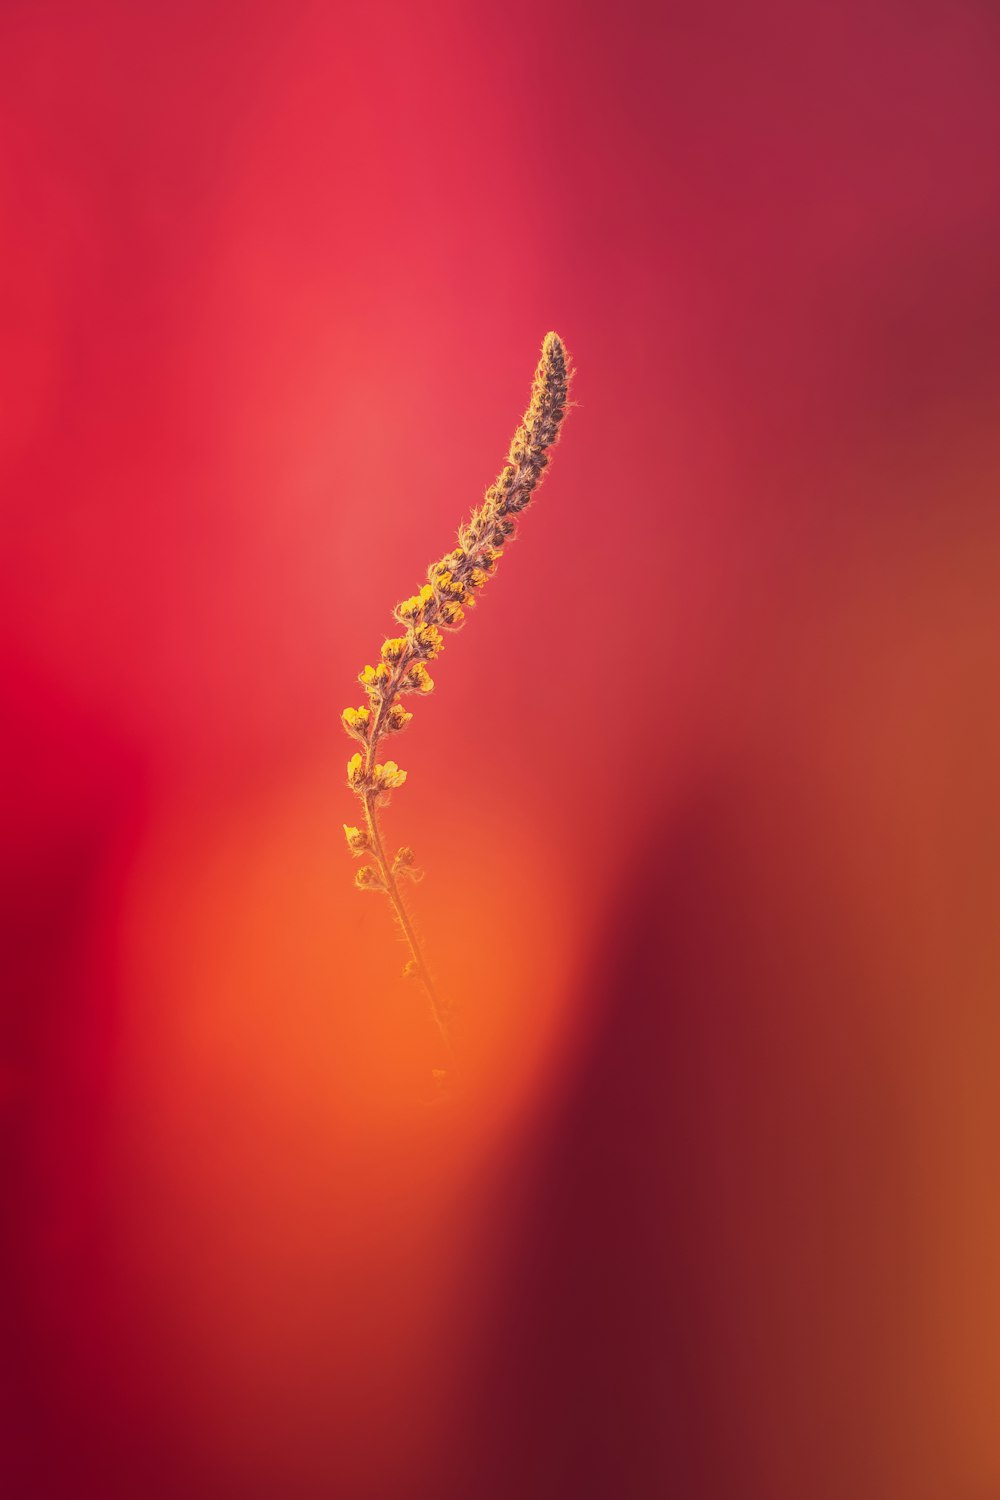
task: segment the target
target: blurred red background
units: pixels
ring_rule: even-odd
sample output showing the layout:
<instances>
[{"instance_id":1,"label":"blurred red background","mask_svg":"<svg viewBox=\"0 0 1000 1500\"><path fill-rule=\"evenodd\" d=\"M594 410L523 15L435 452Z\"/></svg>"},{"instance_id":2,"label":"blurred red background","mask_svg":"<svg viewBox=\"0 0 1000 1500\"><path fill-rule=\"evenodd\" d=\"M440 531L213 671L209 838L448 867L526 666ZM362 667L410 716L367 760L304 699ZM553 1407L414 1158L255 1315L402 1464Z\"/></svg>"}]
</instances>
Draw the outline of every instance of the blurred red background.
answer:
<instances>
[{"instance_id":1,"label":"blurred red background","mask_svg":"<svg viewBox=\"0 0 1000 1500\"><path fill-rule=\"evenodd\" d=\"M79 6L11 1L0 22L3 387L0 409L3 987L3 1489L8 1496L903 1496L979 1500L1000 1493L1000 1300L998 515L1000 26L990 3L681 5ZM464 1094L451 1108L427 1106L435 1041L379 901L356 894L339 825L353 816L339 716L391 619L497 470L549 326L574 354L578 403L537 504L398 751L410 777L387 819L429 872L413 903L444 990L458 998Z\"/></svg>"}]
</instances>

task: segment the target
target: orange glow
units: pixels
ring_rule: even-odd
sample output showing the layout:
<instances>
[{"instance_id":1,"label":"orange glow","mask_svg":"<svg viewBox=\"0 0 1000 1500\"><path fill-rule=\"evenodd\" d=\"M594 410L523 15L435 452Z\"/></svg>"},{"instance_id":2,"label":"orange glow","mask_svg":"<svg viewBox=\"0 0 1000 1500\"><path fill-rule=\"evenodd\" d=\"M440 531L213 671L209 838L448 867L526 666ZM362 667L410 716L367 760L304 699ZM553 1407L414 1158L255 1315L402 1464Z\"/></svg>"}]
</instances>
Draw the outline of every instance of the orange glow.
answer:
<instances>
[{"instance_id":1,"label":"orange glow","mask_svg":"<svg viewBox=\"0 0 1000 1500\"><path fill-rule=\"evenodd\" d=\"M37 1L0 18L0 301L8 363L0 390L3 980L0 1109L6 1141L0 1488L13 1499L558 1500L622 1495L690 1500L979 1500L1000 1493L1000 1168L999 699L997 27L977 4L530 5L199 6ZM382 904L354 890L341 707L364 699L355 674L490 481L524 404L531 355L549 327L564 335L578 373L564 443L495 580L445 652L398 753L409 778L386 811L386 838L413 847L427 875L412 904L455 1020L464 1087L447 1108L433 1097L434 1034Z\"/></svg>"}]
</instances>

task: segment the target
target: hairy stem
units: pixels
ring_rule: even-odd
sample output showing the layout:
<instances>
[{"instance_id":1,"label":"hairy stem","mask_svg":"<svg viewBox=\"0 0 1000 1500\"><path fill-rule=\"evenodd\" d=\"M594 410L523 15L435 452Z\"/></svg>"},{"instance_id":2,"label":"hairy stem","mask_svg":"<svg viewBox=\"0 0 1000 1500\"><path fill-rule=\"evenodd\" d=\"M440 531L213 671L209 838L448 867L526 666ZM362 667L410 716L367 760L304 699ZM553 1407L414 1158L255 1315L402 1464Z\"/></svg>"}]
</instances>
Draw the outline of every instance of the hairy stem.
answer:
<instances>
[{"instance_id":1,"label":"hairy stem","mask_svg":"<svg viewBox=\"0 0 1000 1500\"><path fill-rule=\"evenodd\" d=\"M376 809L372 797L367 794L363 800L367 831L370 844L370 852L374 858L383 881L385 890L410 951L417 974L426 992L433 1018L448 1051L452 1052L450 1037L439 998L432 980L390 864L386 856Z\"/></svg>"},{"instance_id":2,"label":"hairy stem","mask_svg":"<svg viewBox=\"0 0 1000 1500\"><path fill-rule=\"evenodd\" d=\"M449 1053L453 1051L442 1005L431 977L384 846L376 805L376 794L369 788L362 797L370 853L374 859L399 925L409 948L417 975L427 995L433 1019ZM409 664L405 659L397 663L392 682L375 715L366 747L365 768L369 773L374 764L385 713L395 697L395 687Z\"/></svg>"}]
</instances>

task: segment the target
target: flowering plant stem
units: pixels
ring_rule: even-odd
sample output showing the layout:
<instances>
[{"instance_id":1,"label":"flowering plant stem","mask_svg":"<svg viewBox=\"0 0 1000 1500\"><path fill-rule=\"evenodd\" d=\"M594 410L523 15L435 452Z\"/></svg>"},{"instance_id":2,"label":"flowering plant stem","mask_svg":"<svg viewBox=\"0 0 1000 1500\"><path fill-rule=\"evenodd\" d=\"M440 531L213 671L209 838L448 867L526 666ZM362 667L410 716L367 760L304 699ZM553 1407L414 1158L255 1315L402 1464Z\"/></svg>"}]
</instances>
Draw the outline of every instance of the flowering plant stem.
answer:
<instances>
[{"instance_id":1,"label":"flowering plant stem","mask_svg":"<svg viewBox=\"0 0 1000 1500\"><path fill-rule=\"evenodd\" d=\"M434 685L425 665L444 650L443 631L458 630L516 530L516 516L528 506L548 462L548 451L558 439L566 408L571 374L564 346L558 335L549 332L544 339L527 411L513 438L504 467L482 503L458 533L458 546L428 569L428 582L412 597L398 604L393 614L405 632L384 641L377 666L366 666L358 676L368 695L368 705L345 709L341 716L346 732L362 746L348 762L348 784L363 804L363 827L344 825L348 846L355 856L369 855L373 862L359 868L355 880L360 889L381 891L387 896L411 955L404 972L418 977L427 994L432 1015L445 1046L451 1051L447 1008L440 999L400 889L401 878L420 879L412 850L404 846L389 860L380 826L379 810L407 777L393 759L380 763L376 757L384 737L403 731L413 716L400 701L405 694L429 694Z\"/></svg>"},{"instance_id":2,"label":"flowering plant stem","mask_svg":"<svg viewBox=\"0 0 1000 1500\"><path fill-rule=\"evenodd\" d=\"M423 986L428 998L433 1019L449 1054L453 1051L443 1008L424 958L392 868L386 857L374 796L366 793L363 799L366 829L369 842L369 851L374 859L395 916L410 951L413 970ZM375 752L370 748L369 757Z\"/></svg>"}]
</instances>

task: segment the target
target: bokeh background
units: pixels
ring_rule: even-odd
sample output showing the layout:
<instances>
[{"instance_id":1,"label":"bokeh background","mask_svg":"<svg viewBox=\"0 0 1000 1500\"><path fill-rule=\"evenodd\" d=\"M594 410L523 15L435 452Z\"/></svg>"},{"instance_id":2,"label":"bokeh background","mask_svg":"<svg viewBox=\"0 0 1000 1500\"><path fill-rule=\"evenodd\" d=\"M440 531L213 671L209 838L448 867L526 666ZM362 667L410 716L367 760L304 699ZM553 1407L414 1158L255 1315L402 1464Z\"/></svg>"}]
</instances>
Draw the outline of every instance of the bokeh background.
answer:
<instances>
[{"instance_id":1,"label":"bokeh background","mask_svg":"<svg viewBox=\"0 0 1000 1500\"><path fill-rule=\"evenodd\" d=\"M1000 552L1000 16L992 1L661 3L69 4L7 0L0 19L2 853L2 1487L9 1500L157 1497L724 1497L991 1500L1000 1493L1000 712L997 701ZM390 620L497 470L550 326L572 349L578 403L538 503L398 749L410 776L387 820L428 871L414 906L443 988L458 999L463 1088L448 1107L433 1104L434 1038L379 900L355 893L340 824L352 816L339 714Z\"/></svg>"}]
</instances>

